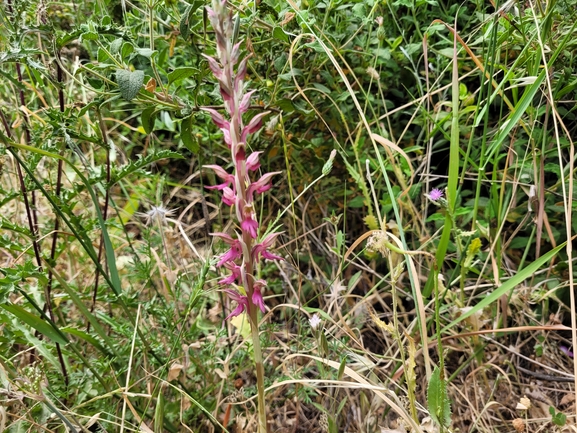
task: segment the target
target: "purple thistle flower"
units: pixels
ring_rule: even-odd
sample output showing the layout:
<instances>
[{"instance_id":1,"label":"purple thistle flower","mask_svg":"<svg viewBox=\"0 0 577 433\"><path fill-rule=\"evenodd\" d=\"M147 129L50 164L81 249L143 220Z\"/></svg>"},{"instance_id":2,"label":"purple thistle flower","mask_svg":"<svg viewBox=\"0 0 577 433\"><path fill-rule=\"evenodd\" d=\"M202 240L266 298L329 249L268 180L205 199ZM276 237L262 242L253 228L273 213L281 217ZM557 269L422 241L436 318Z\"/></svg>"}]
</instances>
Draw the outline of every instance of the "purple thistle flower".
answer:
<instances>
[{"instance_id":1,"label":"purple thistle flower","mask_svg":"<svg viewBox=\"0 0 577 433\"><path fill-rule=\"evenodd\" d=\"M442 198L444 194L443 191L437 188L434 189L430 191L431 192L425 195L432 201L437 201Z\"/></svg>"}]
</instances>

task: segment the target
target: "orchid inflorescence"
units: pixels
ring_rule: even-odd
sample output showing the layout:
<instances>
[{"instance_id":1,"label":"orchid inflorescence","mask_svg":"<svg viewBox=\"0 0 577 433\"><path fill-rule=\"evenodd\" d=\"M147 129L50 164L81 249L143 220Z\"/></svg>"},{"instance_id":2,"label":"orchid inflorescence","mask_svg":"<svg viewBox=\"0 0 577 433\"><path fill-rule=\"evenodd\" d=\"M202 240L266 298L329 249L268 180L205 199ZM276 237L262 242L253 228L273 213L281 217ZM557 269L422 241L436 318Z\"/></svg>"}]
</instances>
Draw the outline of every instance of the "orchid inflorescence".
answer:
<instances>
[{"instance_id":1,"label":"orchid inflorescence","mask_svg":"<svg viewBox=\"0 0 577 433\"><path fill-rule=\"evenodd\" d=\"M232 175L219 165L207 165L203 167L213 170L223 183L206 188L222 191L222 203L234 207L241 231L234 236L220 232L211 234L229 245L230 249L219 257L217 267L224 267L231 273L218 283L238 287L224 290L231 299L237 302L237 306L226 319L236 316L245 311L250 313L256 306L264 313L265 307L262 295L266 282L254 277L255 266L260 259L276 260L282 258L269 251L279 233L268 234L261 242L256 243L259 229L254 203L256 195L261 194L272 188L272 177L280 172L265 173L257 181L252 181L248 173L257 171L260 167L259 157L262 152L252 152L247 156L246 138L262 128L263 118L270 112L262 112L253 117L247 125L243 125L243 115L249 110L251 97L254 91L246 92L243 85L247 70L248 57L240 58L240 42L234 43L234 24L232 14L228 9L226 0L213 0L211 8L207 8L208 16L215 33L217 45L217 59L204 55L212 72L218 81L228 119L212 108L204 108L211 116L213 121L223 132L225 142L230 149L234 170Z\"/></svg>"}]
</instances>

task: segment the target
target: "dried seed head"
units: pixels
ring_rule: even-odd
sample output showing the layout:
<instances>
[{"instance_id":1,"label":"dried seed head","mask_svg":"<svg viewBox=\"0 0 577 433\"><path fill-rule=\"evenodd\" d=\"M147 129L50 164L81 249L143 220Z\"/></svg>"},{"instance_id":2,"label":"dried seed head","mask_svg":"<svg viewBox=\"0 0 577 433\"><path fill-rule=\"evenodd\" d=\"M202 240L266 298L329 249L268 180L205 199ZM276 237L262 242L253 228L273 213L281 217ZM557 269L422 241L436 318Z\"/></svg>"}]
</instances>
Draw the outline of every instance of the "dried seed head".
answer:
<instances>
[{"instance_id":1,"label":"dried seed head","mask_svg":"<svg viewBox=\"0 0 577 433\"><path fill-rule=\"evenodd\" d=\"M525 423L523 419L519 418L512 420L512 422L513 426L517 432L521 433L525 431Z\"/></svg>"}]
</instances>

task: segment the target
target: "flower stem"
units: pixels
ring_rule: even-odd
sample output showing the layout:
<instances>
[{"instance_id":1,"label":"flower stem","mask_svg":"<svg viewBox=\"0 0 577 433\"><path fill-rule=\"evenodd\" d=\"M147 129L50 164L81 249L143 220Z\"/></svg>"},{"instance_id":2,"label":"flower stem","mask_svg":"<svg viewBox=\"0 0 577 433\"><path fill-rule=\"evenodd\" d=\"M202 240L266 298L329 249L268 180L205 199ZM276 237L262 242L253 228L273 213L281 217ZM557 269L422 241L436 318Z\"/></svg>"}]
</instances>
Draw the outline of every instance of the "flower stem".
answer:
<instances>
[{"instance_id":1,"label":"flower stem","mask_svg":"<svg viewBox=\"0 0 577 433\"><path fill-rule=\"evenodd\" d=\"M249 307L249 317L253 343L253 349L256 375L257 379L258 420L258 433L267 433L266 411L264 383L264 368L258 325L258 307L250 302Z\"/></svg>"}]
</instances>

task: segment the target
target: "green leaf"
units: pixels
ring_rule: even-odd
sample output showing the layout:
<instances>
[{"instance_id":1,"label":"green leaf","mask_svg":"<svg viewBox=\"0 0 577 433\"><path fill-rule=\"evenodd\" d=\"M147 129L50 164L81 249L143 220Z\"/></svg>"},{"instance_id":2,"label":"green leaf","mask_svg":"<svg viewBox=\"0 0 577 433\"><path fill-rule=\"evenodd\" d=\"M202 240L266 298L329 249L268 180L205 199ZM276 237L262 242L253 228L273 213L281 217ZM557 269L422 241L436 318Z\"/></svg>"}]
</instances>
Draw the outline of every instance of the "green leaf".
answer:
<instances>
[{"instance_id":1,"label":"green leaf","mask_svg":"<svg viewBox=\"0 0 577 433\"><path fill-rule=\"evenodd\" d=\"M199 152L200 148L197 139L193 136L192 129L193 122L194 120L192 115L182 120L180 133L180 137L185 147L195 154Z\"/></svg>"},{"instance_id":2,"label":"green leaf","mask_svg":"<svg viewBox=\"0 0 577 433\"><path fill-rule=\"evenodd\" d=\"M38 331L40 333L55 342L64 345L68 343L67 339L60 334L52 325L46 322L39 317L30 313L18 305L10 304L2 304L0 307L11 313L19 319Z\"/></svg>"},{"instance_id":3,"label":"green leaf","mask_svg":"<svg viewBox=\"0 0 577 433\"><path fill-rule=\"evenodd\" d=\"M90 31L86 32L81 35L81 41L83 42L89 40L98 40L98 33Z\"/></svg>"},{"instance_id":4,"label":"green leaf","mask_svg":"<svg viewBox=\"0 0 577 433\"><path fill-rule=\"evenodd\" d=\"M168 74L168 83L169 85L177 81L182 80L200 72L198 69L191 67L181 67L174 70Z\"/></svg>"},{"instance_id":5,"label":"green leaf","mask_svg":"<svg viewBox=\"0 0 577 433\"><path fill-rule=\"evenodd\" d=\"M180 33L182 37L186 40L190 37L190 29L192 26L193 16L197 9L202 5L203 5L203 1L197 0L190 4L186 7L184 12L182 15L179 27Z\"/></svg>"},{"instance_id":6,"label":"green leaf","mask_svg":"<svg viewBox=\"0 0 577 433\"><path fill-rule=\"evenodd\" d=\"M273 28L272 37L276 39L285 42L290 42L289 36L287 35L281 27L277 26Z\"/></svg>"},{"instance_id":7,"label":"green leaf","mask_svg":"<svg viewBox=\"0 0 577 433\"><path fill-rule=\"evenodd\" d=\"M287 114L291 113L295 111L295 107L290 99L286 98L282 98L284 99L277 100L275 105L285 113Z\"/></svg>"},{"instance_id":8,"label":"green leaf","mask_svg":"<svg viewBox=\"0 0 577 433\"><path fill-rule=\"evenodd\" d=\"M143 84L144 80L144 72L140 70L130 71L122 69L116 69L116 81L119 86L120 94L121 92L122 97L128 101L134 99L140 90Z\"/></svg>"},{"instance_id":9,"label":"green leaf","mask_svg":"<svg viewBox=\"0 0 577 433\"><path fill-rule=\"evenodd\" d=\"M444 427L448 427L451 422L451 413L450 402L448 396L446 383L444 379L441 379L440 370L437 366L431 376L427 390L427 399L428 407L431 418L441 426Z\"/></svg>"},{"instance_id":10,"label":"green leaf","mask_svg":"<svg viewBox=\"0 0 577 433\"><path fill-rule=\"evenodd\" d=\"M60 329L62 332L70 334L80 338L87 342L107 356L111 356L111 352L107 351L100 343L97 339L83 331L72 327L68 326Z\"/></svg>"},{"instance_id":11,"label":"green leaf","mask_svg":"<svg viewBox=\"0 0 577 433\"><path fill-rule=\"evenodd\" d=\"M150 134L153 130L157 112L155 107L150 107L142 111L141 120L142 126L146 134Z\"/></svg>"},{"instance_id":12,"label":"green leaf","mask_svg":"<svg viewBox=\"0 0 577 433\"><path fill-rule=\"evenodd\" d=\"M135 50L137 54L147 58L150 58L158 52L149 48L135 48Z\"/></svg>"}]
</instances>

